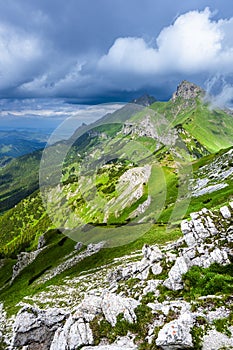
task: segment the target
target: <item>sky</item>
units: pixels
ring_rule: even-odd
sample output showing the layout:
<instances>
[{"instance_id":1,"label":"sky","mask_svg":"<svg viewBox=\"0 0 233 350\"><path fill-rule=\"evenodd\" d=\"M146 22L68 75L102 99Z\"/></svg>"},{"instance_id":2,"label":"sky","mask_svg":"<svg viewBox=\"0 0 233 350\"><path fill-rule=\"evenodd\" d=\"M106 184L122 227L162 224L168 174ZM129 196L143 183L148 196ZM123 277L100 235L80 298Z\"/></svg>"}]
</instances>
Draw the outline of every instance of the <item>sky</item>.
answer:
<instances>
[{"instance_id":1,"label":"sky","mask_svg":"<svg viewBox=\"0 0 233 350\"><path fill-rule=\"evenodd\" d=\"M14 99L58 98L75 102L79 104L93 104L107 102L127 101L144 93L152 94L158 99L165 100L169 98L179 82L184 79L190 80L218 95L219 104L229 102L233 97L233 7L230 0L161 0L13 0L0 0L0 98Z\"/></svg>"}]
</instances>

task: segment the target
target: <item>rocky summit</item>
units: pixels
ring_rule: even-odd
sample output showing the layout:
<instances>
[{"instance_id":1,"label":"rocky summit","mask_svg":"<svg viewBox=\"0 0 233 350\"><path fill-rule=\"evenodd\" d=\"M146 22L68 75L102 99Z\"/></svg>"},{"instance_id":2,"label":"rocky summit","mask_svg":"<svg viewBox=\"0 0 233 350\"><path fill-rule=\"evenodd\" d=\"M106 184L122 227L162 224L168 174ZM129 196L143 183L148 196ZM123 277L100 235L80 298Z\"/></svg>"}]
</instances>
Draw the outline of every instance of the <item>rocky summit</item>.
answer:
<instances>
[{"instance_id":1,"label":"rocky summit","mask_svg":"<svg viewBox=\"0 0 233 350\"><path fill-rule=\"evenodd\" d=\"M175 93L173 94L172 99L174 101L178 98L182 98L186 100L192 100L198 97L204 97L205 93L205 91L201 88L195 84L189 82L185 80L179 84Z\"/></svg>"},{"instance_id":2,"label":"rocky summit","mask_svg":"<svg viewBox=\"0 0 233 350\"><path fill-rule=\"evenodd\" d=\"M225 110L215 109L204 99L205 92L195 84L183 80L168 102L155 101L147 97L129 104L91 124L77 128L69 140L52 145L44 150L9 160L0 170L0 349L9 350L122 350L214 350L233 349L233 161L233 128L232 115Z\"/></svg>"}]
</instances>

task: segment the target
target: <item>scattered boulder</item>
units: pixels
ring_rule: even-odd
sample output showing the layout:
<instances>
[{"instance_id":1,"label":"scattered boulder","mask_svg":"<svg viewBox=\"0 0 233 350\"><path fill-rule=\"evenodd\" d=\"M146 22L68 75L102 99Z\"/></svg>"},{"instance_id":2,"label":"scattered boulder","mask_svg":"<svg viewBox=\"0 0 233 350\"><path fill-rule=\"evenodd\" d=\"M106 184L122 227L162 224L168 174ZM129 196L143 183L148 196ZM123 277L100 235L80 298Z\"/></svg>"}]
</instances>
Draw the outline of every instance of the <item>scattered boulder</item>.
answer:
<instances>
[{"instance_id":1,"label":"scattered boulder","mask_svg":"<svg viewBox=\"0 0 233 350\"><path fill-rule=\"evenodd\" d=\"M163 255L160 249L156 245L154 246L150 246L146 244L145 244L142 249L142 253L143 253L145 259L146 259L152 264L156 262L158 262L162 260L163 259Z\"/></svg>"},{"instance_id":2,"label":"scattered boulder","mask_svg":"<svg viewBox=\"0 0 233 350\"><path fill-rule=\"evenodd\" d=\"M186 273L188 270L188 266L184 258L182 257L178 257L174 265L171 269L168 274L169 277L166 281L165 279L164 285L168 288L174 290L178 290L183 288L182 277L182 275Z\"/></svg>"},{"instance_id":3,"label":"scattered boulder","mask_svg":"<svg viewBox=\"0 0 233 350\"><path fill-rule=\"evenodd\" d=\"M136 317L134 310L140 303L131 298L123 298L120 296L105 291L101 296L87 296L77 308L74 314L70 315L64 326L60 326L57 330L55 334L51 345L50 350L74 350L83 345L92 345L94 342L92 331L89 323L98 315L104 315L105 319L113 326L115 326L117 321L117 316L121 313L123 313L124 317L127 321L132 323L136 321Z\"/></svg>"},{"instance_id":4,"label":"scattered boulder","mask_svg":"<svg viewBox=\"0 0 233 350\"><path fill-rule=\"evenodd\" d=\"M45 235L43 233L39 238L38 242L37 249L41 249L41 248L45 247L46 243Z\"/></svg>"},{"instance_id":5,"label":"scattered boulder","mask_svg":"<svg viewBox=\"0 0 233 350\"><path fill-rule=\"evenodd\" d=\"M88 322L83 318L78 317L74 316L70 316L66 322L63 328L61 326L56 332L54 338L51 345L50 350L65 350L69 349L70 350L74 350L83 345L93 344L94 341L91 329Z\"/></svg>"},{"instance_id":6,"label":"scattered boulder","mask_svg":"<svg viewBox=\"0 0 233 350\"><path fill-rule=\"evenodd\" d=\"M115 326L117 321L117 316L121 313L123 313L124 317L128 322L132 323L136 321L136 316L134 312L134 310L139 304L139 302L131 298L122 298L121 296L114 294L106 292L104 292L102 300L101 305L103 313L107 321L113 326Z\"/></svg>"},{"instance_id":7,"label":"scattered boulder","mask_svg":"<svg viewBox=\"0 0 233 350\"><path fill-rule=\"evenodd\" d=\"M230 219L231 217L231 213L228 207L227 206L223 206L225 207L220 208L220 211L224 219Z\"/></svg>"},{"instance_id":8,"label":"scattered boulder","mask_svg":"<svg viewBox=\"0 0 233 350\"><path fill-rule=\"evenodd\" d=\"M20 310L16 317L13 328L12 347L16 347L16 348L28 345L28 350L33 350L37 349L44 350L48 350L49 348L55 332L60 325L64 322L68 315L64 310L60 309L51 309L43 310L29 306L26 306Z\"/></svg>"},{"instance_id":9,"label":"scattered boulder","mask_svg":"<svg viewBox=\"0 0 233 350\"><path fill-rule=\"evenodd\" d=\"M77 242L74 248L76 251L80 251L82 249L83 245L83 243L81 242Z\"/></svg>"},{"instance_id":10,"label":"scattered boulder","mask_svg":"<svg viewBox=\"0 0 233 350\"><path fill-rule=\"evenodd\" d=\"M231 336L228 336L219 332L214 329L209 330L207 334L203 337L202 348L202 350L208 350L212 349L216 350L225 349L233 349L233 327L230 327Z\"/></svg>"},{"instance_id":11,"label":"scattered boulder","mask_svg":"<svg viewBox=\"0 0 233 350\"><path fill-rule=\"evenodd\" d=\"M156 345L160 347L164 350L168 350L183 349L185 350L193 348L193 344L192 337L190 332L194 322L194 320L190 313L184 313L176 320L172 321L168 323L159 331L158 336L156 340Z\"/></svg>"}]
</instances>

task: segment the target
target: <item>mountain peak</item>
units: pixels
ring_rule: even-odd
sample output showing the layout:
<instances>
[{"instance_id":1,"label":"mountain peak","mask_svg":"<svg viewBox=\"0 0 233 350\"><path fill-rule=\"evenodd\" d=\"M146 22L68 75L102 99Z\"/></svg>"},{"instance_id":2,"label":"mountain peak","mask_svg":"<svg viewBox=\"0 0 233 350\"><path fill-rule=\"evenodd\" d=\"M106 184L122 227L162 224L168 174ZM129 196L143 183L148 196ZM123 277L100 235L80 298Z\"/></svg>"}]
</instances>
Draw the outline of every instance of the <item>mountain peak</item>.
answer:
<instances>
[{"instance_id":1,"label":"mountain peak","mask_svg":"<svg viewBox=\"0 0 233 350\"><path fill-rule=\"evenodd\" d=\"M156 103L156 99L154 97L147 94L145 94L143 95L138 98L132 100L131 103L137 104L147 107L154 103L155 101Z\"/></svg>"},{"instance_id":2,"label":"mountain peak","mask_svg":"<svg viewBox=\"0 0 233 350\"><path fill-rule=\"evenodd\" d=\"M172 99L174 101L179 97L180 97L186 100L193 99L201 95L202 97L205 93L205 92L202 88L195 84L185 80L183 80L178 86L176 92L173 94Z\"/></svg>"}]
</instances>

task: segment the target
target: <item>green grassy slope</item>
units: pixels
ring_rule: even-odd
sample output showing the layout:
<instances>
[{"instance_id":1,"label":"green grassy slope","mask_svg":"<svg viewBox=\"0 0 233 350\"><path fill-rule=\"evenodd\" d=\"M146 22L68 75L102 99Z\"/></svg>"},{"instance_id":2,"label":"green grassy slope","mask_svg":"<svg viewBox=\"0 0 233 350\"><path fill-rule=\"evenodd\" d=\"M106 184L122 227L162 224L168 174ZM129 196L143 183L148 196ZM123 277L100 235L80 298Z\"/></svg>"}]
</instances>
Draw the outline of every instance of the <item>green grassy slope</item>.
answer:
<instances>
[{"instance_id":1,"label":"green grassy slope","mask_svg":"<svg viewBox=\"0 0 233 350\"><path fill-rule=\"evenodd\" d=\"M37 153L11 161L7 166L1 169L2 181L0 188L2 211L11 207L21 200L17 205L6 212L0 218L0 253L4 261L0 273L0 297L11 308L26 295L33 294L45 289L48 284L56 283L61 284L65 276L76 276L85 269L94 268L110 262L115 258L141 248L145 242L151 244L168 241L179 236L178 224L183 217L204 207L215 208L226 203L233 198L233 179L230 172L232 168L231 156L233 128L232 117L223 111L211 111L208 106L197 99L192 102L180 98L166 103L157 102L153 104L151 109L138 109L127 118L127 109L121 114L108 115L104 121L78 131L68 143L61 143L48 150L44 194L48 199L47 213L39 192L35 192L28 197L24 197L38 187L38 171L41 154ZM115 248L108 248L91 257L87 258L68 271L63 272L45 284L36 284L36 280L46 272L57 266L66 255L72 253L75 242L52 230L56 227L70 229L69 234L73 238L87 243L104 240L113 227L117 233L112 239L122 246ZM10 272L18 252L23 250L31 251L36 248L39 236L45 232L51 232L50 240L46 249L39 255L35 261L18 276L12 285L6 284L10 278ZM226 185L210 193L208 192L195 197L191 192L199 179L211 185ZM146 132L144 119L149 113L151 124L159 134L153 138ZM55 155L61 153L64 147L70 148L67 156L62 161ZM216 165L221 171L218 178L208 178L215 170ZM148 228L144 234L140 234L142 222L149 223ZM139 210L147 200L149 204L143 210ZM62 165L61 175L58 171ZM229 172L227 177L221 175ZM166 229L170 224L170 232ZM125 121L128 129L126 133Z\"/></svg>"},{"instance_id":2,"label":"green grassy slope","mask_svg":"<svg viewBox=\"0 0 233 350\"><path fill-rule=\"evenodd\" d=\"M11 208L21 200L32 193L38 188L39 172L39 167L42 151L36 151L28 155L25 155L16 159L12 159L7 165L0 168L0 213L1 213Z\"/></svg>"}]
</instances>

